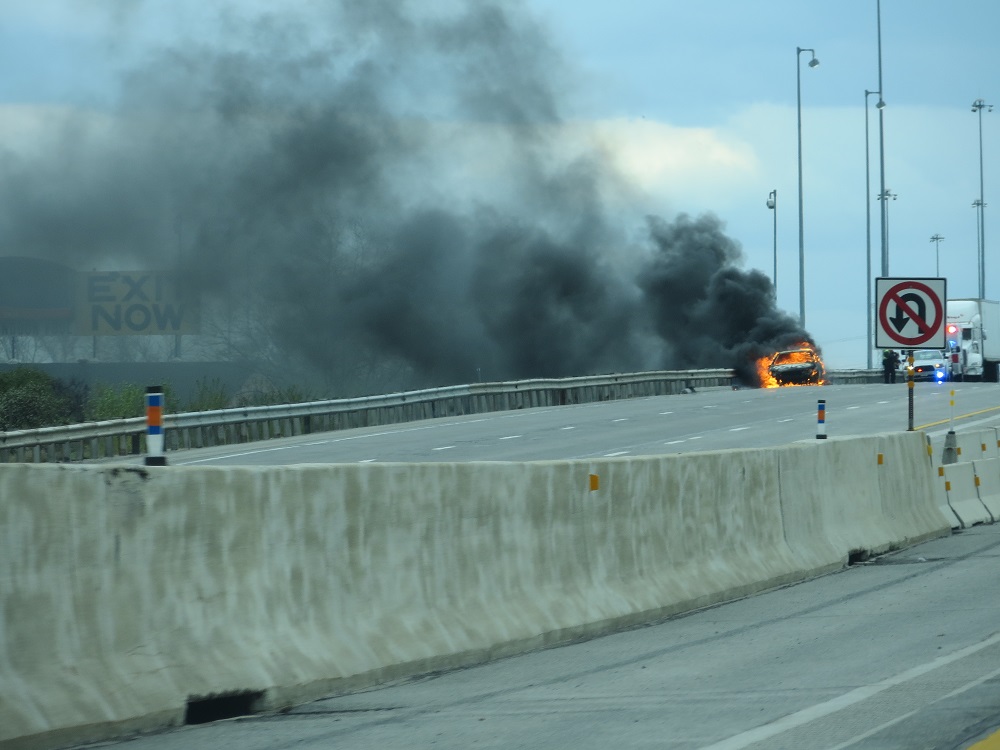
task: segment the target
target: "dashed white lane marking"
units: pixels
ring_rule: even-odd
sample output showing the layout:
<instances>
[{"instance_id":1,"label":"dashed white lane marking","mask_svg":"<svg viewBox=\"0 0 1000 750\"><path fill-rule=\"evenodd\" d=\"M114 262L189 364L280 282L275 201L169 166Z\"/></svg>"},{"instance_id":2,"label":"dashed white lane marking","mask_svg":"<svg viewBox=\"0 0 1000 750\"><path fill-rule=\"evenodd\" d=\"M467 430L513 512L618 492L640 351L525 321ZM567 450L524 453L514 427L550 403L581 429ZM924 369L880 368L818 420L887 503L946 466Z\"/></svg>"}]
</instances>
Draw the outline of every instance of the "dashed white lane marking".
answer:
<instances>
[{"instance_id":1,"label":"dashed white lane marking","mask_svg":"<svg viewBox=\"0 0 1000 750\"><path fill-rule=\"evenodd\" d=\"M369 459L364 459L359 461L358 463L369 463L374 462L378 459L371 458Z\"/></svg>"},{"instance_id":2,"label":"dashed white lane marking","mask_svg":"<svg viewBox=\"0 0 1000 750\"><path fill-rule=\"evenodd\" d=\"M703 436L699 435L697 436L693 436L690 438L688 439L693 440L702 439Z\"/></svg>"},{"instance_id":3,"label":"dashed white lane marking","mask_svg":"<svg viewBox=\"0 0 1000 750\"><path fill-rule=\"evenodd\" d=\"M793 421L793 418L787 418L783 419L779 419L778 422L779 423L784 423L788 422Z\"/></svg>"},{"instance_id":4,"label":"dashed white lane marking","mask_svg":"<svg viewBox=\"0 0 1000 750\"><path fill-rule=\"evenodd\" d=\"M604 454L604 457L615 457L623 455L627 455L630 451L616 451L618 452L607 453L609 454Z\"/></svg>"},{"instance_id":5,"label":"dashed white lane marking","mask_svg":"<svg viewBox=\"0 0 1000 750\"><path fill-rule=\"evenodd\" d=\"M614 422L622 422L627 421L627 418L617 418L612 421Z\"/></svg>"},{"instance_id":6,"label":"dashed white lane marking","mask_svg":"<svg viewBox=\"0 0 1000 750\"><path fill-rule=\"evenodd\" d=\"M523 436L521 435L511 435L507 436L504 436L499 438L499 440L508 440L520 438Z\"/></svg>"},{"instance_id":7,"label":"dashed white lane marking","mask_svg":"<svg viewBox=\"0 0 1000 750\"><path fill-rule=\"evenodd\" d=\"M675 412L670 411L666 411L664 412L660 412L660 415L671 415Z\"/></svg>"},{"instance_id":8,"label":"dashed white lane marking","mask_svg":"<svg viewBox=\"0 0 1000 750\"><path fill-rule=\"evenodd\" d=\"M678 444L685 442L685 440L681 439L683 440L676 440L668 441L663 444L667 445L671 445Z\"/></svg>"},{"instance_id":9,"label":"dashed white lane marking","mask_svg":"<svg viewBox=\"0 0 1000 750\"><path fill-rule=\"evenodd\" d=\"M358 435L351 435L306 443L247 450L206 458L176 461L176 465L185 465L203 463L279 451L292 449L306 445L311 446L325 445L342 442L361 440L372 437L376 437L437 429L445 427L485 422L489 421L493 418L474 419L395 429L386 430Z\"/></svg>"},{"instance_id":10,"label":"dashed white lane marking","mask_svg":"<svg viewBox=\"0 0 1000 750\"><path fill-rule=\"evenodd\" d=\"M881 404L887 404L890 402L888 401L879 401L876 403Z\"/></svg>"},{"instance_id":11,"label":"dashed white lane marking","mask_svg":"<svg viewBox=\"0 0 1000 750\"><path fill-rule=\"evenodd\" d=\"M847 409L845 410L855 410L860 408L860 406L850 406L845 408Z\"/></svg>"},{"instance_id":12,"label":"dashed white lane marking","mask_svg":"<svg viewBox=\"0 0 1000 750\"><path fill-rule=\"evenodd\" d=\"M877 683L860 687L829 700L787 715L775 721L733 736L702 749L705 750L739 750L768 739L791 729L804 725L853 705L864 701L890 688L910 681L941 667L964 658L995 644L1000 641L1000 633L986 639L986 640L917 666Z\"/></svg>"},{"instance_id":13,"label":"dashed white lane marking","mask_svg":"<svg viewBox=\"0 0 1000 750\"><path fill-rule=\"evenodd\" d=\"M564 426L566 427L562 427L561 430L571 430L575 429L575 426Z\"/></svg>"},{"instance_id":14,"label":"dashed white lane marking","mask_svg":"<svg viewBox=\"0 0 1000 750\"><path fill-rule=\"evenodd\" d=\"M433 448L432 450L436 451L440 451L452 449L456 447L457 446L451 445L447 446L442 446Z\"/></svg>"},{"instance_id":15,"label":"dashed white lane marking","mask_svg":"<svg viewBox=\"0 0 1000 750\"><path fill-rule=\"evenodd\" d=\"M742 426L744 427L740 427L732 428L729 430L732 432L736 432L745 430L750 429L748 426Z\"/></svg>"}]
</instances>

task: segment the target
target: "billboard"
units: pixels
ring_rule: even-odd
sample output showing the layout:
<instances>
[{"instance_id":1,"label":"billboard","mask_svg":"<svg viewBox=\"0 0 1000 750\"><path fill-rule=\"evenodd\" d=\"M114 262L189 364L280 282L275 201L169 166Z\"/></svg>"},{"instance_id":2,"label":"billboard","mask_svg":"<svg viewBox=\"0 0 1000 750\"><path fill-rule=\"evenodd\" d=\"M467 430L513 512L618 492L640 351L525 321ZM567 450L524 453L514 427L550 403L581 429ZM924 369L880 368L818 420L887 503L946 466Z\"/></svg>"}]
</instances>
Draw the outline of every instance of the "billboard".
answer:
<instances>
[{"instance_id":1,"label":"billboard","mask_svg":"<svg viewBox=\"0 0 1000 750\"><path fill-rule=\"evenodd\" d=\"M76 333L89 336L126 335L170 335L199 333L200 313L196 297L186 293L175 274L157 271L109 271L82 273L76 317Z\"/></svg>"}]
</instances>

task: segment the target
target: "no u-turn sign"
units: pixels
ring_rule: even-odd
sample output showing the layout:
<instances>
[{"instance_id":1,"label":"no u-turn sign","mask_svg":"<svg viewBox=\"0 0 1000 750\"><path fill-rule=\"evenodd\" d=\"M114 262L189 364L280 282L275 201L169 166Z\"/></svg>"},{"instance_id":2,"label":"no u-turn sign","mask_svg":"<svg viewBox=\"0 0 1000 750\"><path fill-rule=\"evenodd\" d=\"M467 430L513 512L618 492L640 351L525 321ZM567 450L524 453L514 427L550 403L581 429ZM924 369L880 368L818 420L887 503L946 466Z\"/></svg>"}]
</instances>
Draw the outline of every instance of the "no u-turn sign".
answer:
<instances>
[{"instance_id":1,"label":"no u-turn sign","mask_svg":"<svg viewBox=\"0 0 1000 750\"><path fill-rule=\"evenodd\" d=\"M876 278L876 304L877 320L875 348L916 349L944 349L946 345L946 278L922 278L912 279L890 278Z\"/></svg>"}]
</instances>

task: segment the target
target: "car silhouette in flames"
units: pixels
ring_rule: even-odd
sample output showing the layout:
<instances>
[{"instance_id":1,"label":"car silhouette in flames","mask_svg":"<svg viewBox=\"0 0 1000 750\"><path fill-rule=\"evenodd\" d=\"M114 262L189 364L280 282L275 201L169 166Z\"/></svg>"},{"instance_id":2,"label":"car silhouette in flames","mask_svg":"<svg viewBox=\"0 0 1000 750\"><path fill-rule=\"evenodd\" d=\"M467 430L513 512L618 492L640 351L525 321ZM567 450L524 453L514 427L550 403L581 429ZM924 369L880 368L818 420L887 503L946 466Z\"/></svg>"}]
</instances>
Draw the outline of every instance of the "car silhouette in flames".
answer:
<instances>
[{"instance_id":1,"label":"car silhouette in flames","mask_svg":"<svg viewBox=\"0 0 1000 750\"><path fill-rule=\"evenodd\" d=\"M758 371L762 387L775 387L795 385L820 385L824 383L825 369L822 360L814 349L804 346L800 348L777 352L770 358L765 357L758 361Z\"/></svg>"}]
</instances>

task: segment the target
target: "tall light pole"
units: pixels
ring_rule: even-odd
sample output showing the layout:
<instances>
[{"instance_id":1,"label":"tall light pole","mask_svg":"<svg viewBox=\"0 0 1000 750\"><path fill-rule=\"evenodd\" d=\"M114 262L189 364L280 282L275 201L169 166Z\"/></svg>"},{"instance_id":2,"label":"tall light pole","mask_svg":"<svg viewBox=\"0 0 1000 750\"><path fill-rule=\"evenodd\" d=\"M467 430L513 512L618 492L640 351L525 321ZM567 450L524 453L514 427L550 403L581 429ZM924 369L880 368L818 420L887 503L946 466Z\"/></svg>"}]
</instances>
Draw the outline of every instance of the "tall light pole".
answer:
<instances>
[{"instance_id":1,"label":"tall light pole","mask_svg":"<svg viewBox=\"0 0 1000 750\"><path fill-rule=\"evenodd\" d=\"M936 271L935 275L940 278L939 251L939 246L940 242L946 238L937 233L930 237L930 241L935 243Z\"/></svg>"},{"instance_id":2,"label":"tall light pole","mask_svg":"<svg viewBox=\"0 0 1000 750\"><path fill-rule=\"evenodd\" d=\"M898 195L887 189L879 194L877 198L882 204L882 210L884 225L883 240L887 252L889 244L889 226L888 199L896 200Z\"/></svg>"},{"instance_id":3,"label":"tall light pole","mask_svg":"<svg viewBox=\"0 0 1000 750\"><path fill-rule=\"evenodd\" d=\"M885 175L884 119L884 109L882 65L881 24L880 0L877 0L878 82L878 90L880 95L879 120L880 179L880 195L886 194ZM881 277L888 277L889 272L887 204L884 200L881 205Z\"/></svg>"},{"instance_id":4,"label":"tall light pole","mask_svg":"<svg viewBox=\"0 0 1000 750\"><path fill-rule=\"evenodd\" d=\"M872 370L873 364L872 358L873 346L873 309L871 239L870 235L871 229L870 202L870 163L868 103L868 97L873 94L879 94L879 100L876 105L878 109L882 109L885 105L881 98L880 92L865 90L865 110L866 190L866 289L867 311L867 368Z\"/></svg>"},{"instance_id":5,"label":"tall light pole","mask_svg":"<svg viewBox=\"0 0 1000 750\"><path fill-rule=\"evenodd\" d=\"M986 205L984 201L983 156L982 121L982 111L985 107L988 113L993 110L993 105L985 103L984 99L976 99L972 105L972 111L979 114L979 150L980 182L979 217L978 233L979 237L978 251L979 273L979 298L985 298L985 240L984 209Z\"/></svg>"},{"instance_id":6,"label":"tall light pole","mask_svg":"<svg viewBox=\"0 0 1000 750\"><path fill-rule=\"evenodd\" d=\"M985 204L981 199L977 199L972 202L972 207L976 208L977 252L978 289L980 298L984 298L985 282L983 276L984 269L982 239L981 237L982 225L982 214Z\"/></svg>"},{"instance_id":7,"label":"tall light pole","mask_svg":"<svg viewBox=\"0 0 1000 750\"><path fill-rule=\"evenodd\" d=\"M777 190L772 190L769 194L766 206L773 211L773 284L775 299L777 301L777 215L776 202Z\"/></svg>"},{"instance_id":8,"label":"tall light pole","mask_svg":"<svg viewBox=\"0 0 1000 750\"><path fill-rule=\"evenodd\" d=\"M819 62L815 55L815 49L797 47L797 123L798 145L798 192L799 268L800 326L805 329L805 285L804 262L803 197L802 170L802 118L801 95L801 52L808 52L812 54L812 58L807 65L812 69L818 66Z\"/></svg>"}]
</instances>

